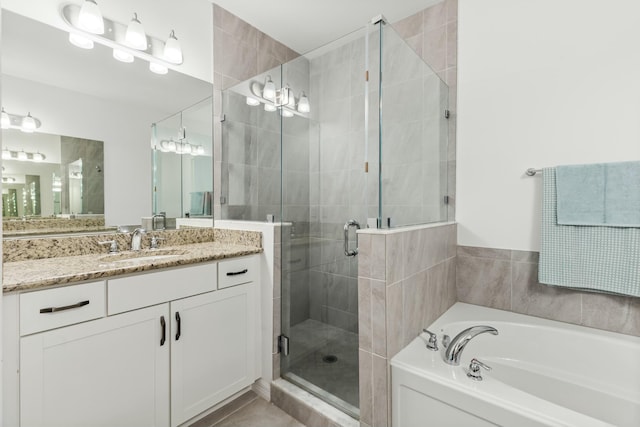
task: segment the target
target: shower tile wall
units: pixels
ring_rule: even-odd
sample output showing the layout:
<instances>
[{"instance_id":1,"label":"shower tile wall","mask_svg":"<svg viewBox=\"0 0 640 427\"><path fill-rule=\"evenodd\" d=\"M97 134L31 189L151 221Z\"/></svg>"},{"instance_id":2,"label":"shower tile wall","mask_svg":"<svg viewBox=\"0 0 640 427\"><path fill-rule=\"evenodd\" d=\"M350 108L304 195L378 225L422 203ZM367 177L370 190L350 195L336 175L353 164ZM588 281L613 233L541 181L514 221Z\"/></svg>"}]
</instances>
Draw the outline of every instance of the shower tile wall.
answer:
<instances>
[{"instance_id":1,"label":"shower tile wall","mask_svg":"<svg viewBox=\"0 0 640 427\"><path fill-rule=\"evenodd\" d=\"M384 233L363 233L360 237L360 261L358 277L359 312L360 414L362 426L390 426L390 379L389 360L456 301L455 278L456 252L456 224L446 224L395 229Z\"/></svg>"},{"instance_id":2,"label":"shower tile wall","mask_svg":"<svg viewBox=\"0 0 640 427\"><path fill-rule=\"evenodd\" d=\"M104 155L103 142L72 137L61 136L61 164L66 165L82 158L82 212L74 212L87 214L94 213L104 213L104 175L103 171L104 163ZM63 182L68 179L68 174L63 177ZM68 212L69 207L66 206Z\"/></svg>"},{"instance_id":3,"label":"shower tile wall","mask_svg":"<svg viewBox=\"0 0 640 427\"><path fill-rule=\"evenodd\" d=\"M458 0L445 0L437 4L393 24L394 28L405 40L444 81L449 86L449 109L451 113L448 124L447 181L449 200L447 211L448 220L455 220L455 211L456 143L457 99L457 44L458 22Z\"/></svg>"},{"instance_id":4,"label":"shower tile wall","mask_svg":"<svg viewBox=\"0 0 640 427\"><path fill-rule=\"evenodd\" d=\"M459 246L457 252L457 297L459 301L530 315L607 330L630 335L640 336L640 299L636 298L584 292L541 284L537 281L538 265L538 252Z\"/></svg>"},{"instance_id":5,"label":"shower tile wall","mask_svg":"<svg viewBox=\"0 0 640 427\"><path fill-rule=\"evenodd\" d=\"M354 218L361 222L366 219L363 164L364 160L364 39L360 38L312 59L310 63L310 82L309 95L312 111L318 112L315 116L318 128L310 142L310 213L311 223L309 245L309 318L355 333L358 331L357 320L357 258L344 256L343 226L347 220Z\"/></svg>"},{"instance_id":6,"label":"shower tile wall","mask_svg":"<svg viewBox=\"0 0 640 427\"><path fill-rule=\"evenodd\" d=\"M227 211L226 199L221 205L221 196L228 197L230 188L221 188L228 183L227 176L228 170L223 161L222 130L220 119L222 112L222 91L242 81L262 73L299 56L300 55L214 3L213 8L214 36L214 50L213 54L214 68L214 212L215 218L237 219ZM245 147L233 147L238 150L244 150L241 163L237 163L236 173L243 167L257 167L258 157L261 153L266 164L274 160L266 150L272 140L268 134L263 137L266 141L259 154L256 137L258 128L246 130L241 127L232 130L245 142ZM274 174L267 171L264 180L257 180L255 174L247 173L246 178L247 190L242 194L247 206L253 202L257 202L255 194L258 184L264 189L262 201L267 206L279 205L279 182L275 185ZM262 215L273 208L264 208L262 212L252 212L257 218L247 218L247 210L240 207L233 214L248 219L265 219ZM278 201L273 203L274 197L269 196L271 187L278 190ZM259 124L269 130L274 130L264 120ZM238 155L237 150L233 155Z\"/></svg>"}]
</instances>

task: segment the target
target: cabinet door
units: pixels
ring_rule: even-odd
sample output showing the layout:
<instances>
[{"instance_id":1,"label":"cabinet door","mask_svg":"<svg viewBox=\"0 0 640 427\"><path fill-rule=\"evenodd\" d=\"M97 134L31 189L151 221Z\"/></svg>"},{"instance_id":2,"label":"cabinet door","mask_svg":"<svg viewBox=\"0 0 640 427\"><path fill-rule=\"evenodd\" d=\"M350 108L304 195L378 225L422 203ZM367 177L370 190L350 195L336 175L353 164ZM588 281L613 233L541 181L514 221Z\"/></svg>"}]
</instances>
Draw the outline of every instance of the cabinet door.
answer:
<instances>
[{"instance_id":1,"label":"cabinet door","mask_svg":"<svg viewBox=\"0 0 640 427\"><path fill-rule=\"evenodd\" d=\"M161 305L28 336L21 339L21 372L20 387L21 427L42 426L80 427L95 426L115 427L148 426L169 426L169 304ZM162 343L163 328L161 319L164 319L166 340Z\"/></svg>"},{"instance_id":2,"label":"cabinet door","mask_svg":"<svg viewBox=\"0 0 640 427\"><path fill-rule=\"evenodd\" d=\"M171 341L171 384L172 426L176 426L206 410L255 381L257 375L254 356L257 348L255 283L248 283L243 285L171 302Z\"/></svg>"}]
</instances>

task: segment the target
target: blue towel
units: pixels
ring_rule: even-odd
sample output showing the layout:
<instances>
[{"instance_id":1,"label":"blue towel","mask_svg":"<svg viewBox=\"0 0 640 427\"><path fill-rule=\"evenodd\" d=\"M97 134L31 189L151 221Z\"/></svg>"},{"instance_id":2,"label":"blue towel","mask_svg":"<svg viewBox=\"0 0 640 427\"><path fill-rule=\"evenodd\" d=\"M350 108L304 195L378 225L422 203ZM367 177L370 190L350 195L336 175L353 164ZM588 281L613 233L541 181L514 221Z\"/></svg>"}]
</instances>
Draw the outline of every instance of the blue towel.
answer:
<instances>
[{"instance_id":1,"label":"blue towel","mask_svg":"<svg viewBox=\"0 0 640 427\"><path fill-rule=\"evenodd\" d=\"M610 226L625 227L640 227L640 161L599 164L558 166L556 170L557 186L557 218L558 224L569 225Z\"/></svg>"},{"instance_id":2,"label":"blue towel","mask_svg":"<svg viewBox=\"0 0 640 427\"><path fill-rule=\"evenodd\" d=\"M557 224L556 173L555 168L545 168L543 175L543 196L541 248L539 266L539 282L552 285L640 297L640 228L623 227L561 225Z\"/></svg>"}]
</instances>

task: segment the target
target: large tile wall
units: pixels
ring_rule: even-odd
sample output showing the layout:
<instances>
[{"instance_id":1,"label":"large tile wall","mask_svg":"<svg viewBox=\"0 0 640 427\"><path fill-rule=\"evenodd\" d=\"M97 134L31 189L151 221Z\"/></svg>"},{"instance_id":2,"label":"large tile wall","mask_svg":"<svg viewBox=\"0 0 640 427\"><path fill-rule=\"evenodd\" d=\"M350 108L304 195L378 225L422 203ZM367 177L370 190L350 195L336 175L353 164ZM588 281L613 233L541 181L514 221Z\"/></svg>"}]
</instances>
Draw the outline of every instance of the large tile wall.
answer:
<instances>
[{"instance_id":1,"label":"large tile wall","mask_svg":"<svg viewBox=\"0 0 640 427\"><path fill-rule=\"evenodd\" d=\"M236 209L244 214L236 218L228 214L226 200L221 205L221 196L229 197L229 188L222 188L230 182L227 178L228 168L224 163L223 148L223 126L220 121L223 109L222 91L250 78L258 75L299 56L296 52L237 17L214 3L213 9L214 35L214 160L214 214L215 218L234 219L247 219L242 208ZM241 150L245 156L242 162L238 162L238 169L242 166L257 166L257 150L255 129L238 128L234 129L245 144L241 147L233 147L236 151ZM272 198L265 184L274 182L274 168L265 168L265 176L271 176L271 180L265 178L262 183L264 202L271 207L280 203L271 204ZM257 189L259 180L248 173L246 179L247 185ZM265 146L273 145L273 135L264 134ZM264 128L271 129L273 120L266 119L259 124ZM250 198L252 194L249 188L247 195L247 202L254 202ZM269 156L268 150L262 150L262 156ZM263 157L264 165L268 164L269 159ZM267 173L267 169L271 169L271 174ZM263 214L256 211L255 215ZM255 160L256 164L251 163Z\"/></svg>"},{"instance_id":2,"label":"large tile wall","mask_svg":"<svg viewBox=\"0 0 640 427\"><path fill-rule=\"evenodd\" d=\"M367 232L360 234L360 260L358 269L360 413L361 425L374 427L390 425L391 415L390 396L390 376L389 361L399 351L416 337L426 327L456 302L455 275L457 234L455 224L410 227L384 232Z\"/></svg>"},{"instance_id":3,"label":"large tile wall","mask_svg":"<svg viewBox=\"0 0 640 427\"><path fill-rule=\"evenodd\" d=\"M455 219L456 171L456 133L457 111L457 46L458 24L458 0L444 0L437 4L397 22L392 24L395 29L405 40L441 78L447 85L449 89L449 109L451 113L448 123L447 174L447 180L449 200L447 218L451 221Z\"/></svg>"},{"instance_id":4,"label":"large tile wall","mask_svg":"<svg viewBox=\"0 0 640 427\"><path fill-rule=\"evenodd\" d=\"M583 292L571 289L547 286L538 282L538 253L513 250L460 246L457 251L457 297L459 301L565 322L577 324L631 335L640 336L640 298Z\"/></svg>"}]
</instances>

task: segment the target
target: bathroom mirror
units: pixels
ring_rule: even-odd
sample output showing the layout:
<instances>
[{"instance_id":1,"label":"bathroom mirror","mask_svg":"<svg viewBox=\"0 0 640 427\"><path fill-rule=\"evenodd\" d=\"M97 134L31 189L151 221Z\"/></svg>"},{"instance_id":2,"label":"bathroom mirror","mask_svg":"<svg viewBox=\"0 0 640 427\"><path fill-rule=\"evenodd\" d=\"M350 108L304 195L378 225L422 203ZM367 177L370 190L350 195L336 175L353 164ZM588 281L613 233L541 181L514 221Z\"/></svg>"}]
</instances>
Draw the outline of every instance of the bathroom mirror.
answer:
<instances>
[{"instance_id":1,"label":"bathroom mirror","mask_svg":"<svg viewBox=\"0 0 640 427\"><path fill-rule=\"evenodd\" d=\"M6 199L18 201L18 192L31 192L28 211L15 208L10 215L43 217L57 214L74 216L77 221L80 214L103 219L103 227L112 228L122 225L141 224L142 218L152 216L152 125L211 97L213 90L211 83L173 70L164 75L150 73L148 62L137 59L131 64L114 60L112 50L96 43L92 50L81 49L69 43L68 32L2 8L1 62L2 70L2 106L9 114L25 116L29 113L42 124L33 134L9 128L3 132L3 147L10 151L44 153L47 148L33 148L35 140L57 135L77 141L98 141L102 143L101 154L94 150L66 163L66 174L76 174L75 183L88 172L100 174L101 189L83 180L84 187L77 185L69 187L67 213L62 207L49 209L57 203L48 188L53 188L54 171L14 173L24 175L22 189L6 187ZM11 160L4 160L4 177L8 178L14 165ZM92 207L87 206L85 190L87 185L91 185ZM90 231L96 224L89 220L90 226L76 231ZM47 158L41 165L48 164L50 157L45 154ZM70 232L62 226L58 232ZM37 228L29 234L40 234ZM24 190L27 178L29 191ZM18 202L24 207L24 198ZM209 148L207 159L211 161ZM176 136L181 129L175 128Z\"/></svg>"}]
</instances>

